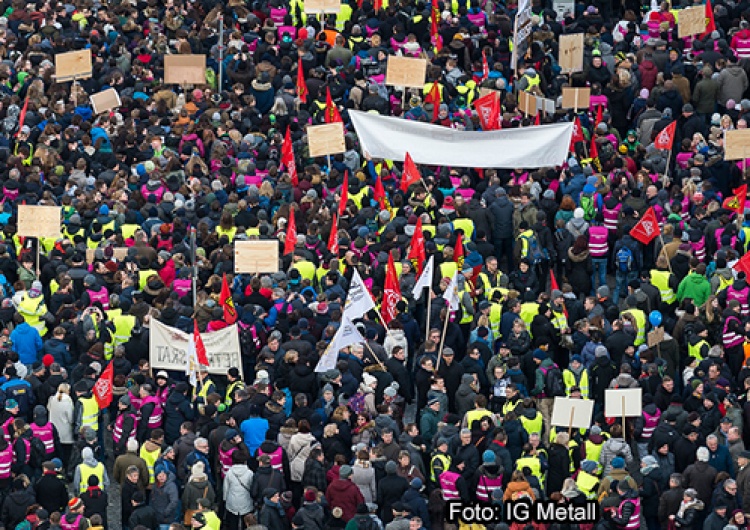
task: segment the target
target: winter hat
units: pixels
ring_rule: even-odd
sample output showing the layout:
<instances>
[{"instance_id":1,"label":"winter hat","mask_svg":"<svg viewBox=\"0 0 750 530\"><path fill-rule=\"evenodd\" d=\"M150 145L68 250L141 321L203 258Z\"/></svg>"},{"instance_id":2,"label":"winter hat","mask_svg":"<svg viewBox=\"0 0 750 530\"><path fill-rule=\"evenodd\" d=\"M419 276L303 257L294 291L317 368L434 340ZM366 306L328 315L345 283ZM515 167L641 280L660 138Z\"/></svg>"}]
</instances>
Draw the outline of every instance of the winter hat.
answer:
<instances>
[{"instance_id":1,"label":"winter hat","mask_svg":"<svg viewBox=\"0 0 750 530\"><path fill-rule=\"evenodd\" d=\"M351 466L347 465L342 465L339 471L339 476L341 479L345 479L349 478L353 473L353 470Z\"/></svg>"},{"instance_id":2,"label":"winter hat","mask_svg":"<svg viewBox=\"0 0 750 530\"><path fill-rule=\"evenodd\" d=\"M385 470L387 474L395 474L397 471L398 467L396 463L396 462L392 460L387 462L385 466ZM344 467L348 467L349 466L344 466ZM343 470L343 466L342 469Z\"/></svg>"},{"instance_id":3,"label":"winter hat","mask_svg":"<svg viewBox=\"0 0 750 530\"><path fill-rule=\"evenodd\" d=\"M579 219L583 219L584 217L584 211L583 209L579 207L574 210L574 218Z\"/></svg>"},{"instance_id":4,"label":"winter hat","mask_svg":"<svg viewBox=\"0 0 750 530\"><path fill-rule=\"evenodd\" d=\"M708 462L709 460L710 455L709 450L705 447L700 447L696 452L696 456L698 461L703 462Z\"/></svg>"},{"instance_id":5,"label":"winter hat","mask_svg":"<svg viewBox=\"0 0 750 530\"><path fill-rule=\"evenodd\" d=\"M597 425L595 425L591 427L590 432L591 435L601 435L601 428Z\"/></svg>"},{"instance_id":6,"label":"winter hat","mask_svg":"<svg viewBox=\"0 0 750 530\"><path fill-rule=\"evenodd\" d=\"M315 502L317 499L316 493L313 490L309 489L304 493L304 498L305 502Z\"/></svg>"},{"instance_id":7,"label":"winter hat","mask_svg":"<svg viewBox=\"0 0 750 530\"><path fill-rule=\"evenodd\" d=\"M74 510L78 509L83 506L83 500L78 497L74 497L68 502L68 506L70 510Z\"/></svg>"},{"instance_id":8,"label":"winter hat","mask_svg":"<svg viewBox=\"0 0 750 530\"><path fill-rule=\"evenodd\" d=\"M592 460L583 460L581 463L581 470L587 473L592 474L596 471L598 466L596 462Z\"/></svg>"},{"instance_id":9,"label":"winter hat","mask_svg":"<svg viewBox=\"0 0 750 530\"><path fill-rule=\"evenodd\" d=\"M642 99L646 99L649 97L650 93L648 89L644 88L640 90L640 96Z\"/></svg>"},{"instance_id":10,"label":"winter hat","mask_svg":"<svg viewBox=\"0 0 750 530\"><path fill-rule=\"evenodd\" d=\"M613 458L611 462L611 467L617 469L621 469L625 467L625 461L622 457L618 456L614 458Z\"/></svg>"},{"instance_id":11,"label":"winter hat","mask_svg":"<svg viewBox=\"0 0 750 530\"><path fill-rule=\"evenodd\" d=\"M485 450L482 456L482 459L484 463L495 463L496 461L496 456L494 452L490 450Z\"/></svg>"},{"instance_id":12,"label":"winter hat","mask_svg":"<svg viewBox=\"0 0 750 530\"><path fill-rule=\"evenodd\" d=\"M658 465L656 458L650 455L646 455L642 460L642 462L646 467Z\"/></svg>"},{"instance_id":13,"label":"winter hat","mask_svg":"<svg viewBox=\"0 0 750 530\"><path fill-rule=\"evenodd\" d=\"M595 348L595 356L596 358L603 357L607 356L607 350L605 346L601 345Z\"/></svg>"},{"instance_id":14,"label":"winter hat","mask_svg":"<svg viewBox=\"0 0 750 530\"><path fill-rule=\"evenodd\" d=\"M540 349L536 349L533 354L533 358L536 360L544 361L543 360L547 359L547 352L544 351Z\"/></svg>"},{"instance_id":15,"label":"winter hat","mask_svg":"<svg viewBox=\"0 0 750 530\"><path fill-rule=\"evenodd\" d=\"M377 383L377 379L368 373L364 373L363 376L363 381L365 386L369 386L373 384L373 383Z\"/></svg>"},{"instance_id":16,"label":"winter hat","mask_svg":"<svg viewBox=\"0 0 750 530\"><path fill-rule=\"evenodd\" d=\"M160 473L165 472L166 474L166 468L164 465L160 464L154 467L154 476L158 476Z\"/></svg>"}]
</instances>

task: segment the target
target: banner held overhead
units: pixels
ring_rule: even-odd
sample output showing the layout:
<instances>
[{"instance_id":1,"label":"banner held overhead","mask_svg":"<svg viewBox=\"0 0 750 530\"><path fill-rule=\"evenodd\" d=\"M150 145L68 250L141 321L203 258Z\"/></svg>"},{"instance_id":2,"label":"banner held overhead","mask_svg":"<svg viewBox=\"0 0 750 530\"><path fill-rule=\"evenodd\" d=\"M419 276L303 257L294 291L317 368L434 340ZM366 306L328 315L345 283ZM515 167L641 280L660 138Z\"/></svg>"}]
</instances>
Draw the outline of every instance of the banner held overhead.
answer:
<instances>
[{"instance_id":1,"label":"banner held overhead","mask_svg":"<svg viewBox=\"0 0 750 530\"><path fill-rule=\"evenodd\" d=\"M362 150L373 157L399 161L403 161L408 150L414 161L421 164L485 168L536 168L562 165L566 161L573 128L573 123L553 124L542 126L481 132L461 131L440 126L415 122L393 117L385 117L350 109L349 114L362 146Z\"/></svg>"}]
</instances>

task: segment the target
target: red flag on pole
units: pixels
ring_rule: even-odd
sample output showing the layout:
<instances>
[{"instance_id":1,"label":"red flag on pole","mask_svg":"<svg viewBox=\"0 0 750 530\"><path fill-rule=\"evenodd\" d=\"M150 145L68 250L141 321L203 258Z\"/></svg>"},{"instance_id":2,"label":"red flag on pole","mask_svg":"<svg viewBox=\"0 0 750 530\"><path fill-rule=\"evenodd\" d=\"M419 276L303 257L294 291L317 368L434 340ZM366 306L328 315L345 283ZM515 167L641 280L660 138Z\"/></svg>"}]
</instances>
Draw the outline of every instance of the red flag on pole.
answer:
<instances>
[{"instance_id":1,"label":"red flag on pole","mask_svg":"<svg viewBox=\"0 0 750 530\"><path fill-rule=\"evenodd\" d=\"M336 213L333 213L332 220L332 225L330 234L329 238L328 247L331 252L334 256L338 257L339 252L338 231L338 223Z\"/></svg>"},{"instance_id":2,"label":"red flag on pole","mask_svg":"<svg viewBox=\"0 0 750 530\"><path fill-rule=\"evenodd\" d=\"M438 4L438 0L432 0L431 23L430 29L430 33L431 41L437 52L440 52L442 48L442 40L439 34L438 24L441 16Z\"/></svg>"},{"instance_id":3,"label":"red flag on pole","mask_svg":"<svg viewBox=\"0 0 750 530\"><path fill-rule=\"evenodd\" d=\"M559 290L560 290L557 282L556 278L552 269L550 269L550 291ZM568 317L568 312L567 308L563 303L563 311L567 320Z\"/></svg>"},{"instance_id":4,"label":"red flag on pole","mask_svg":"<svg viewBox=\"0 0 750 530\"><path fill-rule=\"evenodd\" d=\"M419 171L408 152L406 152L403 171L401 179L400 188L404 193L408 191L409 186L421 180L421 175Z\"/></svg>"},{"instance_id":5,"label":"red flag on pole","mask_svg":"<svg viewBox=\"0 0 750 530\"><path fill-rule=\"evenodd\" d=\"M702 35L700 37L701 40L706 36L712 32L716 30L716 28L711 0L707 0L705 6L706 28Z\"/></svg>"},{"instance_id":6,"label":"red flag on pole","mask_svg":"<svg viewBox=\"0 0 750 530\"><path fill-rule=\"evenodd\" d=\"M421 275L425 265L426 259L425 241L423 231L421 215L417 221L411 241L409 251L407 258L416 261L417 265L418 276Z\"/></svg>"},{"instance_id":7,"label":"red flag on pole","mask_svg":"<svg viewBox=\"0 0 750 530\"><path fill-rule=\"evenodd\" d=\"M577 115L574 121L574 123L569 150L571 153L575 153L575 145L579 142L584 142L585 139L580 121Z\"/></svg>"},{"instance_id":8,"label":"red flag on pole","mask_svg":"<svg viewBox=\"0 0 750 530\"><path fill-rule=\"evenodd\" d=\"M595 126L596 126L601 123L603 123L603 108L602 104L597 106L596 121Z\"/></svg>"},{"instance_id":9,"label":"red flag on pole","mask_svg":"<svg viewBox=\"0 0 750 530\"><path fill-rule=\"evenodd\" d=\"M94 396L100 409L105 409L110 405L113 399L113 364L111 361L107 367L94 384L93 391Z\"/></svg>"},{"instance_id":10,"label":"red flag on pole","mask_svg":"<svg viewBox=\"0 0 750 530\"><path fill-rule=\"evenodd\" d=\"M287 128L282 146L282 152L281 163L283 164L290 176L292 184L296 188L299 184L298 175L296 169L296 165L291 136L290 128L288 126Z\"/></svg>"},{"instance_id":11,"label":"red flag on pole","mask_svg":"<svg viewBox=\"0 0 750 530\"><path fill-rule=\"evenodd\" d=\"M296 245L297 236L295 216L294 209L290 207L289 211L289 215L286 234L284 246L283 256L294 252L294 249Z\"/></svg>"},{"instance_id":12,"label":"red flag on pole","mask_svg":"<svg viewBox=\"0 0 750 530\"><path fill-rule=\"evenodd\" d=\"M207 357L207 352L202 338L199 331L197 321L194 321L194 325L193 338L195 346L196 354L196 359L199 364L208 367L209 365L209 361Z\"/></svg>"},{"instance_id":13,"label":"red flag on pole","mask_svg":"<svg viewBox=\"0 0 750 530\"><path fill-rule=\"evenodd\" d=\"M375 182L373 194L374 199L376 200L382 211L386 208L386 194L379 174Z\"/></svg>"},{"instance_id":14,"label":"red flag on pole","mask_svg":"<svg viewBox=\"0 0 750 530\"><path fill-rule=\"evenodd\" d=\"M541 123L540 118L541 120L541 113L539 112L538 111L535 117L535 126L539 126Z\"/></svg>"},{"instance_id":15,"label":"red flag on pole","mask_svg":"<svg viewBox=\"0 0 750 530\"><path fill-rule=\"evenodd\" d=\"M590 145L589 153L589 157L593 160L591 161L598 159L598 149L596 141L596 137L592 137Z\"/></svg>"},{"instance_id":16,"label":"red flag on pole","mask_svg":"<svg viewBox=\"0 0 750 530\"><path fill-rule=\"evenodd\" d=\"M657 136L654 142L654 146L658 149L667 150L672 150L675 135L677 122L673 120L673 122L662 130Z\"/></svg>"},{"instance_id":17,"label":"red flag on pole","mask_svg":"<svg viewBox=\"0 0 750 530\"><path fill-rule=\"evenodd\" d=\"M433 105L433 114L432 121L437 122L439 118L439 109L441 102L441 95L439 85L437 81L434 81L425 102L431 102Z\"/></svg>"},{"instance_id":18,"label":"red flag on pole","mask_svg":"<svg viewBox=\"0 0 750 530\"><path fill-rule=\"evenodd\" d=\"M24 125L28 109L29 101L29 96L27 96L24 102L19 118L18 129L15 135L17 137Z\"/></svg>"},{"instance_id":19,"label":"red flag on pole","mask_svg":"<svg viewBox=\"0 0 750 530\"><path fill-rule=\"evenodd\" d=\"M396 305L401 299L400 285L392 253L389 253L389 258L387 266L382 306L382 312L383 324L387 326L396 316Z\"/></svg>"},{"instance_id":20,"label":"red flag on pole","mask_svg":"<svg viewBox=\"0 0 750 530\"><path fill-rule=\"evenodd\" d=\"M344 214L348 200L348 170L346 170L344 174L341 193L340 194L340 199L338 211L340 217Z\"/></svg>"},{"instance_id":21,"label":"red flag on pole","mask_svg":"<svg viewBox=\"0 0 750 530\"><path fill-rule=\"evenodd\" d=\"M495 130L500 128L499 111L500 110L499 95L494 91L493 91L474 101L473 104L479 117L482 130Z\"/></svg>"},{"instance_id":22,"label":"red flag on pole","mask_svg":"<svg viewBox=\"0 0 750 530\"><path fill-rule=\"evenodd\" d=\"M744 215L746 198L747 198L747 184L745 184L740 187L733 190L734 195L725 199L722 205L723 208L734 211L739 215Z\"/></svg>"},{"instance_id":23,"label":"red flag on pole","mask_svg":"<svg viewBox=\"0 0 750 530\"><path fill-rule=\"evenodd\" d=\"M235 323L238 316L227 280L226 273L224 273L223 276L219 302L223 309L224 313L224 319L227 324L231 325Z\"/></svg>"},{"instance_id":24,"label":"red flag on pole","mask_svg":"<svg viewBox=\"0 0 750 530\"><path fill-rule=\"evenodd\" d=\"M660 231L658 222L653 207L650 207L637 224L631 229L630 234L633 238L645 245L649 244L655 238L659 235Z\"/></svg>"},{"instance_id":25,"label":"red flag on pole","mask_svg":"<svg viewBox=\"0 0 750 530\"><path fill-rule=\"evenodd\" d=\"M331 95L329 87L326 87L326 96L325 123L343 123L343 120L338 109L336 105L333 101Z\"/></svg>"},{"instance_id":26,"label":"red flag on pole","mask_svg":"<svg viewBox=\"0 0 750 530\"><path fill-rule=\"evenodd\" d=\"M307 87L304 72L304 68L301 56L298 60L297 78L296 85L298 97L301 103L305 104L307 101L308 90Z\"/></svg>"},{"instance_id":27,"label":"red flag on pole","mask_svg":"<svg viewBox=\"0 0 750 530\"><path fill-rule=\"evenodd\" d=\"M746 276L750 276L750 253L745 253L733 266L733 270L745 272Z\"/></svg>"},{"instance_id":28,"label":"red flag on pole","mask_svg":"<svg viewBox=\"0 0 750 530\"><path fill-rule=\"evenodd\" d=\"M482 80L488 79L489 75L489 67L486 55L484 49L482 52Z\"/></svg>"},{"instance_id":29,"label":"red flag on pole","mask_svg":"<svg viewBox=\"0 0 750 530\"><path fill-rule=\"evenodd\" d=\"M459 270L463 267L464 251L463 242L461 233L458 233L457 236L453 254L453 261L458 264Z\"/></svg>"},{"instance_id":30,"label":"red flag on pole","mask_svg":"<svg viewBox=\"0 0 750 530\"><path fill-rule=\"evenodd\" d=\"M382 0L374 0L373 5L374 10L376 13L382 9Z\"/></svg>"}]
</instances>

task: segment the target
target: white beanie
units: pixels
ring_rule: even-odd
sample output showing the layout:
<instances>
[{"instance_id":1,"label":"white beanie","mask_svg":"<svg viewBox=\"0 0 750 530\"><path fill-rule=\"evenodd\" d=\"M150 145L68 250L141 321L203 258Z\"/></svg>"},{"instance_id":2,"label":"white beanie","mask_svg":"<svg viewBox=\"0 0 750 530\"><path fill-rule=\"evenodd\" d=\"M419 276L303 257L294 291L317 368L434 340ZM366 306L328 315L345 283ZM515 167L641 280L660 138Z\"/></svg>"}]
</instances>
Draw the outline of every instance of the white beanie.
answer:
<instances>
[{"instance_id":1,"label":"white beanie","mask_svg":"<svg viewBox=\"0 0 750 530\"><path fill-rule=\"evenodd\" d=\"M584 217L584 210L581 208L579 207L574 210L574 218L581 219Z\"/></svg>"},{"instance_id":2,"label":"white beanie","mask_svg":"<svg viewBox=\"0 0 750 530\"><path fill-rule=\"evenodd\" d=\"M708 462L709 460L709 450L705 447L699 447L701 448L697 449L696 456L697 454L697 460L701 462Z\"/></svg>"}]
</instances>

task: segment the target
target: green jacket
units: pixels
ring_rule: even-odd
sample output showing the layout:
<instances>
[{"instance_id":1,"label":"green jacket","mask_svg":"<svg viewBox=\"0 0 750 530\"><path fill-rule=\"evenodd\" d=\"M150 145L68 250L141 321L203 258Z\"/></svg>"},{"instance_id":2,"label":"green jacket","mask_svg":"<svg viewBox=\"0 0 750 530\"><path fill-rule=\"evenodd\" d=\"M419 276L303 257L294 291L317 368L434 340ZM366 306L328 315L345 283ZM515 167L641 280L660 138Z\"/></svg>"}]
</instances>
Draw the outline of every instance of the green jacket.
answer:
<instances>
[{"instance_id":1,"label":"green jacket","mask_svg":"<svg viewBox=\"0 0 750 530\"><path fill-rule=\"evenodd\" d=\"M532 396L538 396L545 392L545 376L541 369L542 367L546 368L550 367L555 363L549 358L545 358L537 368L535 372L535 385L531 393Z\"/></svg>"},{"instance_id":2,"label":"green jacket","mask_svg":"<svg viewBox=\"0 0 750 530\"><path fill-rule=\"evenodd\" d=\"M695 306L703 305L711 294L711 287L710 283L706 277L696 273L692 272L680 281L677 293L677 299L681 302L686 298L692 299Z\"/></svg>"},{"instance_id":3,"label":"green jacket","mask_svg":"<svg viewBox=\"0 0 750 530\"><path fill-rule=\"evenodd\" d=\"M419 429L420 427L420 432L425 443L429 443L434 437L438 430L439 417L438 412L433 411L431 408L427 407L423 411L420 420Z\"/></svg>"}]
</instances>

